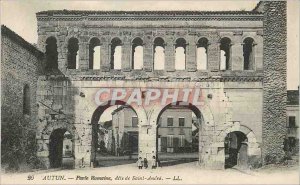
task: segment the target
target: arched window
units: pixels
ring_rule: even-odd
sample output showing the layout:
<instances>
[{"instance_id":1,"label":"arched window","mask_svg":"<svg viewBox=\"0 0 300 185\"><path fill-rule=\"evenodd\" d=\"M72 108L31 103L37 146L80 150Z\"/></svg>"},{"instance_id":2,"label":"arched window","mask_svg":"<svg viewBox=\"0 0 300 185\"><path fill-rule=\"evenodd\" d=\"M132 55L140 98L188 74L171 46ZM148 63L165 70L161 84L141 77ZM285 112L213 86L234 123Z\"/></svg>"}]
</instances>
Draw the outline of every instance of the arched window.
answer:
<instances>
[{"instance_id":1,"label":"arched window","mask_svg":"<svg viewBox=\"0 0 300 185\"><path fill-rule=\"evenodd\" d=\"M89 45L89 69L100 69L100 41L99 39L94 37L94 38L91 39Z\"/></svg>"},{"instance_id":2,"label":"arched window","mask_svg":"<svg viewBox=\"0 0 300 185\"><path fill-rule=\"evenodd\" d=\"M181 38L180 38L176 40L175 47L175 69L178 70L185 70L186 68L186 43L185 39Z\"/></svg>"},{"instance_id":3,"label":"arched window","mask_svg":"<svg viewBox=\"0 0 300 185\"><path fill-rule=\"evenodd\" d=\"M197 69L200 70L206 70L207 68L207 54L208 40L206 38L202 38L198 40L197 47Z\"/></svg>"},{"instance_id":4,"label":"arched window","mask_svg":"<svg viewBox=\"0 0 300 185\"><path fill-rule=\"evenodd\" d=\"M132 42L132 69L142 69L143 67L143 40L140 38L135 38Z\"/></svg>"},{"instance_id":5,"label":"arched window","mask_svg":"<svg viewBox=\"0 0 300 185\"><path fill-rule=\"evenodd\" d=\"M231 57L231 40L228 38L222 38L220 42L220 60L221 58L220 65L220 70L227 70L231 69L230 63Z\"/></svg>"},{"instance_id":6,"label":"arched window","mask_svg":"<svg viewBox=\"0 0 300 185\"><path fill-rule=\"evenodd\" d=\"M111 40L111 69L121 69L122 65L121 67L122 51L122 43L120 39L119 38L115 38Z\"/></svg>"},{"instance_id":7,"label":"arched window","mask_svg":"<svg viewBox=\"0 0 300 185\"><path fill-rule=\"evenodd\" d=\"M57 69L58 67L58 57L57 46L57 42L56 38L52 37L48 37L46 41L46 53L45 51L46 59L46 70Z\"/></svg>"},{"instance_id":8,"label":"arched window","mask_svg":"<svg viewBox=\"0 0 300 185\"><path fill-rule=\"evenodd\" d=\"M78 39L74 38L70 38L68 42L68 69L78 69L79 67L79 60L78 49L79 51Z\"/></svg>"},{"instance_id":9,"label":"arched window","mask_svg":"<svg viewBox=\"0 0 300 185\"><path fill-rule=\"evenodd\" d=\"M29 85L26 84L23 89L23 114L26 115L30 115L30 92Z\"/></svg>"},{"instance_id":10,"label":"arched window","mask_svg":"<svg viewBox=\"0 0 300 185\"><path fill-rule=\"evenodd\" d=\"M244 70L253 70L254 68L254 40L251 38L246 38L243 43L243 48L244 64Z\"/></svg>"},{"instance_id":11,"label":"arched window","mask_svg":"<svg viewBox=\"0 0 300 185\"><path fill-rule=\"evenodd\" d=\"M165 64L165 44L163 39L159 37L155 39L154 42L153 53L154 51L154 70L162 70L166 67L164 66Z\"/></svg>"}]
</instances>

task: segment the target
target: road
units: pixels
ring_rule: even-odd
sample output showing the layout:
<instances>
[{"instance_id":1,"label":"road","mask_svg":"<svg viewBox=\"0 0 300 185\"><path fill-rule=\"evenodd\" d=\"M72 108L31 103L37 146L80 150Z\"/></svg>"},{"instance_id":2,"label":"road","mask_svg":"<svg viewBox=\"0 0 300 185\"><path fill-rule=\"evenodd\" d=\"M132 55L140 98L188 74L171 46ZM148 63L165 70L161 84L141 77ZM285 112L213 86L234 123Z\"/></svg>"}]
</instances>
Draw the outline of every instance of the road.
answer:
<instances>
[{"instance_id":1,"label":"road","mask_svg":"<svg viewBox=\"0 0 300 185\"><path fill-rule=\"evenodd\" d=\"M118 184L122 183L131 184L208 184L299 184L299 176L297 167L291 168L287 168L283 170L278 169L274 170L263 170L242 172L234 169L222 170L206 170L198 166L196 162L190 162L181 164L154 169L138 169L135 164L126 164L115 166L97 168L89 169L89 168L69 170L41 171L33 173L11 174L2 174L1 179L2 180L1 184L28 184L32 183L39 184ZM34 176L34 180L27 180L29 175Z\"/></svg>"}]
</instances>

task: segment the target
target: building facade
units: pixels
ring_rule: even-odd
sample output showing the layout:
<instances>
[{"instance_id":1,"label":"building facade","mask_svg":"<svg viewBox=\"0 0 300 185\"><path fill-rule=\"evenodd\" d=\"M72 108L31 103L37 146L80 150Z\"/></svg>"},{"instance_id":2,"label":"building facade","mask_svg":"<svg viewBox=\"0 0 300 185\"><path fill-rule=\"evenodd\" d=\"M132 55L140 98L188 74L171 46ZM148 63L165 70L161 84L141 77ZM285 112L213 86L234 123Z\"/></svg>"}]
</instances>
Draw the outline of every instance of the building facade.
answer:
<instances>
[{"instance_id":1,"label":"building facade","mask_svg":"<svg viewBox=\"0 0 300 185\"><path fill-rule=\"evenodd\" d=\"M34 70L29 75L25 75L24 80L33 75L35 80L29 80L33 88L31 92L37 93L29 100L37 103L37 119L32 109L29 118L35 120L38 149L37 154L46 167L56 167L60 165L61 158L53 152L58 150L56 143L63 143L63 134L67 131L71 134L75 167L92 166L95 159L98 123L101 115L111 104L126 105L125 101L111 98L104 102L99 102L99 90L124 89L132 94L136 93L135 89L139 89L142 93L137 95L144 99L154 89L168 89L174 94L177 89L190 89L201 92L197 103L188 97L180 102L168 97L164 104L154 101L145 106L138 103L130 105L137 117L138 141L138 155L151 161L158 151L157 143L159 117L171 103L193 110L199 124L199 164L204 168L224 169L228 160L226 149L231 148L230 161L237 164L240 159L248 164L276 162L285 155L282 145L286 132L286 2L274 2L260 2L253 11L244 11L200 12L196 11L135 11L131 12L115 11L45 11L37 13L38 35L38 48L46 55L42 61L44 72L38 75L35 64L23 72ZM9 97L16 92L23 92L24 83L22 82L20 91L15 89L8 93L2 89L2 95ZM237 144L228 145L228 138L236 138ZM93 54L100 48L100 56L99 61ZM142 55L136 56L137 50L143 50ZM7 108L2 114L9 115ZM27 109L19 115L27 114ZM10 55L4 55L4 60ZM4 42L9 41L4 37Z\"/></svg>"}]
</instances>

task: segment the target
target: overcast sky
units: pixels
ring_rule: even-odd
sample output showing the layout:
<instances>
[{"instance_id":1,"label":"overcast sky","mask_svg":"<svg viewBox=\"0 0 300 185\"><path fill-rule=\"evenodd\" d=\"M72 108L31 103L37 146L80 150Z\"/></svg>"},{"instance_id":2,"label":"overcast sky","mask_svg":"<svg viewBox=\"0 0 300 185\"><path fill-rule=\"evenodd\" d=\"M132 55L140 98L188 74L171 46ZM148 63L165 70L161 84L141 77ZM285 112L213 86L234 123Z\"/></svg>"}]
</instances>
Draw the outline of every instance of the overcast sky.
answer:
<instances>
[{"instance_id":1,"label":"overcast sky","mask_svg":"<svg viewBox=\"0 0 300 185\"><path fill-rule=\"evenodd\" d=\"M253 0L241 1L230 1L226 0L220 1L201 1L197 0L191 1L124 1L96 1L54 0L49 1L45 0L1 0L1 24L4 24L20 35L26 40L31 43L37 43L37 24L35 14L37 12L46 10L63 9L88 10L252 10L258 2ZM288 0L288 64L287 78L288 80L288 89L297 89L299 82L299 0Z\"/></svg>"}]
</instances>

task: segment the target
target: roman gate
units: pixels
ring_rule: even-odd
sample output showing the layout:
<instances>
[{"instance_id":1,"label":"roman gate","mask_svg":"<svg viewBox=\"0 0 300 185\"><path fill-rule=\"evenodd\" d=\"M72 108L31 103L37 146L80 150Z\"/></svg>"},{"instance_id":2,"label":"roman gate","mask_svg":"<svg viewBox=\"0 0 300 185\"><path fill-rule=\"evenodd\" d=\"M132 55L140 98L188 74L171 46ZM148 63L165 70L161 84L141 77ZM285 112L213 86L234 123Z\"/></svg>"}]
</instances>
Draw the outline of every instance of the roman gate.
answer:
<instances>
[{"instance_id":1,"label":"roman gate","mask_svg":"<svg viewBox=\"0 0 300 185\"><path fill-rule=\"evenodd\" d=\"M261 162L268 156L282 156L281 142L283 131L282 121L285 117L281 104L284 99L285 77L280 76L280 62L285 64L285 59L277 56L284 56L285 48L280 48L272 54L271 48L278 46L269 36L284 45L285 35L278 35L285 27L285 17L276 20L279 16L285 16L285 2L274 2L261 3L252 11L205 12L189 11L77 11L73 10L45 11L37 13L38 31L38 47L45 53L44 68L44 75L39 77L37 96L38 109L38 155L44 162L47 168L60 166L53 157L59 148L59 141L65 131L71 133L75 167L93 167L95 151L93 144L93 130L103 112L112 104L125 105L132 94L135 94L136 102L129 104L137 114L139 131L139 156L151 161L157 152L156 140L158 116L172 103L189 108L195 113L200 124L199 139L199 165L207 168L224 169L226 138L230 135L235 135L243 146L246 160L249 165ZM191 92L192 97L182 95L180 100L173 98L177 92ZM273 80L272 73L282 82L278 84ZM280 89L277 94L271 95L271 90ZM99 101L100 97L106 97L106 101ZM272 106L277 116L273 117ZM276 58L276 62L271 59L271 55ZM157 94L157 101L152 100ZM166 99L162 100L165 94ZM285 71L285 66L281 69Z\"/></svg>"}]
</instances>

